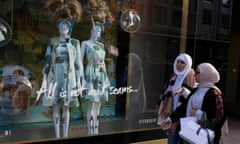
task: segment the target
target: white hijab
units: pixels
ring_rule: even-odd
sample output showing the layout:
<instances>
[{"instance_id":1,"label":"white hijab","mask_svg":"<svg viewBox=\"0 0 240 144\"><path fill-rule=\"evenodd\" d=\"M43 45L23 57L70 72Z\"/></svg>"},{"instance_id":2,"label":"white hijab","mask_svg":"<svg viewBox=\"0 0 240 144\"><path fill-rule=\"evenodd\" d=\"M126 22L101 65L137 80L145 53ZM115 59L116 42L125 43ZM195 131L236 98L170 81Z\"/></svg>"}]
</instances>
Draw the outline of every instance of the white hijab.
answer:
<instances>
[{"instance_id":1,"label":"white hijab","mask_svg":"<svg viewBox=\"0 0 240 144\"><path fill-rule=\"evenodd\" d=\"M176 80L172 89L172 91L174 91L181 87L185 77L186 77L188 73L192 66L192 60L191 56L187 55L189 54L183 53L181 54L179 54L176 58L174 62L173 68L174 70L174 72L177 76ZM184 69L182 70L184 71L178 71L176 67L177 61L180 60L184 61L184 62L186 65Z\"/></svg>"},{"instance_id":2,"label":"white hijab","mask_svg":"<svg viewBox=\"0 0 240 144\"><path fill-rule=\"evenodd\" d=\"M202 63L197 66L199 67L197 67L200 73L199 72L200 78L199 83L199 87L215 87L215 84L220 80L220 76L219 73L213 65L209 63Z\"/></svg>"},{"instance_id":3,"label":"white hijab","mask_svg":"<svg viewBox=\"0 0 240 144\"><path fill-rule=\"evenodd\" d=\"M220 91L218 92L222 92L215 86L215 82L216 83L220 80L220 76L218 72L215 68L214 66L209 63L202 63L198 65L197 69L198 69L200 73L199 72L200 77L199 82L198 88L199 87L196 92L192 95L188 103L186 116L190 116L190 113L191 109L201 109L203 101L205 95L209 89L210 88L214 88ZM196 116L199 121L202 115L202 112L199 112L195 114L197 115Z\"/></svg>"}]
</instances>

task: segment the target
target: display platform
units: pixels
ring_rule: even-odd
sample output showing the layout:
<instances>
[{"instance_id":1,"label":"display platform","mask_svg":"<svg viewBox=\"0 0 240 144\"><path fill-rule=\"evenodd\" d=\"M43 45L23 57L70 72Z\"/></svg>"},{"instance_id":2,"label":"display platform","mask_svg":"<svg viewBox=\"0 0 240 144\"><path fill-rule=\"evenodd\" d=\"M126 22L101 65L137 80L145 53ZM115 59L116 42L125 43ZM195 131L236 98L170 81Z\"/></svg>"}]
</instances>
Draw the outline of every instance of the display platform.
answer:
<instances>
[{"instance_id":1,"label":"display platform","mask_svg":"<svg viewBox=\"0 0 240 144\"><path fill-rule=\"evenodd\" d=\"M39 144L37 143L56 144L58 143L65 144L69 143L74 144L80 143L89 144L87 143L96 144L111 144L113 143L118 144L122 144L137 143L135 144L147 143L145 144L151 143L162 142L160 143L165 144L167 140L163 138L165 137L165 135L163 131L159 129L143 129L139 130L136 130L120 131L116 133L114 132L102 134L94 136L73 137L57 139L55 138L50 138L38 140L20 141L19 140L18 144ZM9 144L14 144L14 142L12 143L10 142Z\"/></svg>"}]
</instances>

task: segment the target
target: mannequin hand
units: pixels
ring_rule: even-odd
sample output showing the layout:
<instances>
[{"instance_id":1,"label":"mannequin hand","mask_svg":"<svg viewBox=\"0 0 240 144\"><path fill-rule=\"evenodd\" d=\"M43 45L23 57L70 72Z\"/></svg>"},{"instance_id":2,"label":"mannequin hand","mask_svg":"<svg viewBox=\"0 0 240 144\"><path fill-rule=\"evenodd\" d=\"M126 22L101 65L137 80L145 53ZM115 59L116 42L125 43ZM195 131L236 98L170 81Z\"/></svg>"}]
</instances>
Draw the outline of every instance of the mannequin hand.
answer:
<instances>
[{"instance_id":1,"label":"mannequin hand","mask_svg":"<svg viewBox=\"0 0 240 144\"><path fill-rule=\"evenodd\" d=\"M109 89L110 85L108 84L107 84L103 86L103 91L107 91L105 90Z\"/></svg>"},{"instance_id":2,"label":"mannequin hand","mask_svg":"<svg viewBox=\"0 0 240 144\"><path fill-rule=\"evenodd\" d=\"M95 90L92 90L88 91L88 93L89 96L93 96L97 95L97 91Z\"/></svg>"},{"instance_id":3,"label":"mannequin hand","mask_svg":"<svg viewBox=\"0 0 240 144\"><path fill-rule=\"evenodd\" d=\"M71 96L77 97L78 95L79 97L79 90L77 89L72 89L71 92Z\"/></svg>"},{"instance_id":4,"label":"mannequin hand","mask_svg":"<svg viewBox=\"0 0 240 144\"><path fill-rule=\"evenodd\" d=\"M85 85L82 83L83 84L78 83L77 86L78 96L79 94L82 98L83 97L83 93L82 95L83 91L85 91L87 89Z\"/></svg>"}]
</instances>

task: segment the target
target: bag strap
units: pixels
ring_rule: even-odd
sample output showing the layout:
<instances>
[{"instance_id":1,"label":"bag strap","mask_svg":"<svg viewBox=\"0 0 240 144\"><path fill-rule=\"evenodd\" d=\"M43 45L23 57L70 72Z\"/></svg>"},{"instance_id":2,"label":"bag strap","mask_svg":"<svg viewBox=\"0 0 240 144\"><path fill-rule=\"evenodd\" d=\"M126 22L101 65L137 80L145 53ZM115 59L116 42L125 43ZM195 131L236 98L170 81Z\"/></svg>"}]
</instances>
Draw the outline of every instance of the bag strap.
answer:
<instances>
[{"instance_id":1,"label":"bag strap","mask_svg":"<svg viewBox=\"0 0 240 144\"><path fill-rule=\"evenodd\" d=\"M197 131L196 130L197 136L199 134L201 129L205 130L207 134L207 136L208 144L212 143L210 142L210 138L209 131L208 132L207 128L199 127Z\"/></svg>"},{"instance_id":2,"label":"bag strap","mask_svg":"<svg viewBox=\"0 0 240 144\"><path fill-rule=\"evenodd\" d=\"M175 82L177 76L175 75L177 74L172 74L170 78L167 83L164 84L163 90L160 96L160 99L159 100L161 101L165 99L167 97L168 93L171 89Z\"/></svg>"},{"instance_id":3,"label":"bag strap","mask_svg":"<svg viewBox=\"0 0 240 144\"><path fill-rule=\"evenodd\" d=\"M201 129L204 129L205 130L207 134L208 144L212 143L210 142L210 138L209 131L207 129L207 121L208 121L206 112L203 112L200 122L200 126L196 133L199 134Z\"/></svg>"}]
</instances>

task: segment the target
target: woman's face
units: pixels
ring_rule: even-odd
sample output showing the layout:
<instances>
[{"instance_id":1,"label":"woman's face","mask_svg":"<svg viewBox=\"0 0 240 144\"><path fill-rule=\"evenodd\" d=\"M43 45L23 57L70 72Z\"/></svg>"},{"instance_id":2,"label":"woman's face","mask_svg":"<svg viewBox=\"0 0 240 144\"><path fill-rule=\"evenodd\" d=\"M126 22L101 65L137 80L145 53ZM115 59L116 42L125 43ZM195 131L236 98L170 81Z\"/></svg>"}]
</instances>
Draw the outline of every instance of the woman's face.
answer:
<instances>
[{"instance_id":1,"label":"woman's face","mask_svg":"<svg viewBox=\"0 0 240 144\"><path fill-rule=\"evenodd\" d=\"M197 68L195 72L195 80L198 84L200 81L200 70Z\"/></svg>"},{"instance_id":2,"label":"woman's face","mask_svg":"<svg viewBox=\"0 0 240 144\"><path fill-rule=\"evenodd\" d=\"M178 59L176 64L176 68L179 72L183 71L186 65L184 61L180 59Z\"/></svg>"}]
</instances>

